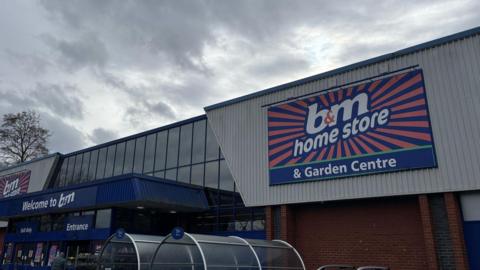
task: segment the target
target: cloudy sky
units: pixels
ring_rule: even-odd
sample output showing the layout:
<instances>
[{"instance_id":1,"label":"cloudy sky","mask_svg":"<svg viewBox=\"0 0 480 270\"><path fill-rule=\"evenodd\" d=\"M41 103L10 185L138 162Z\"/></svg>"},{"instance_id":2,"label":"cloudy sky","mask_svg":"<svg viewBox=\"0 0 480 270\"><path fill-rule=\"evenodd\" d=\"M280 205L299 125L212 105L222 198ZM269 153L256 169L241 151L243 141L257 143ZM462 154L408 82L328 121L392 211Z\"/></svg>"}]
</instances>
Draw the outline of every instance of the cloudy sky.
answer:
<instances>
[{"instance_id":1,"label":"cloudy sky","mask_svg":"<svg viewBox=\"0 0 480 270\"><path fill-rule=\"evenodd\" d=\"M65 153L202 114L205 106L339 67L480 25L480 1L326 1L262 0L243 1L225 0L116 1L104 0L53 1L2 0L0 6L0 113L17 112L32 108L40 113L44 125L52 131L50 150Z\"/></svg>"}]
</instances>

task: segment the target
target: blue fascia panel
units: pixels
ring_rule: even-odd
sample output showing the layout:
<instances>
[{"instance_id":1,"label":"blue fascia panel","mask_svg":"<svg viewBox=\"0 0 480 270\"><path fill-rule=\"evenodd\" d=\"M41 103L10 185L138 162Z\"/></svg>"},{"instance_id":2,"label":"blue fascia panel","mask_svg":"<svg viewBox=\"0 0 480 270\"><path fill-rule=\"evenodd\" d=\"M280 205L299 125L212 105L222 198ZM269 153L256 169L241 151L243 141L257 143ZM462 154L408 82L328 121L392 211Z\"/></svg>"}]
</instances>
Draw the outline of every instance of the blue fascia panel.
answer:
<instances>
[{"instance_id":1,"label":"blue fascia panel","mask_svg":"<svg viewBox=\"0 0 480 270\"><path fill-rule=\"evenodd\" d=\"M62 188L48 190L0 200L0 217L28 216L46 213L71 211L75 210L94 209L124 204L139 205L146 203L158 208L165 208L166 210L189 211L201 211L208 210L208 203L203 188L158 178L135 174L129 174L99 181Z\"/></svg>"},{"instance_id":2,"label":"blue fascia panel","mask_svg":"<svg viewBox=\"0 0 480 270\"><path fill-rule=\"evenodd\" d=\"M464 221L464 231L465 245L466 245L469 262L470 269L480 269L480 255L479 257L480 251L480 221Z\"/></svg>"},{"instance_id":3,"label":"blue fascia panel","mask_svg":"<svg viewBox=\"0 0 480 270\"><path fill-rule=\"evenodd\" d=\"M391 53L386 54L366 60L362 61L339 68L319 74L270 88L262 90L243 96L208 106L204 108L206 112L255 98L291 88L297 86L334 76L370 65L378 63L402 56L417 52L423 50L443 45L444 44L463 39L480 34L480 27L476 27L471 29L447 36L410 47Z\"/></svg>"},{"instance_id":4,"label":"blue fascia panel","mask_svg":"<svg viewBox=\"0 0 480 270\"><path fill-rule=\"evenodd\" d=\"M25 234L11 233L5 235L4 243L15 242L33 242L56 241L81 240L104 240L108 238L111 234L111 230L108 228L104 229L96 229L88 231L68 232L64 231L44 232L37 232L29 234Z\"/></svg>"}]
</instances>

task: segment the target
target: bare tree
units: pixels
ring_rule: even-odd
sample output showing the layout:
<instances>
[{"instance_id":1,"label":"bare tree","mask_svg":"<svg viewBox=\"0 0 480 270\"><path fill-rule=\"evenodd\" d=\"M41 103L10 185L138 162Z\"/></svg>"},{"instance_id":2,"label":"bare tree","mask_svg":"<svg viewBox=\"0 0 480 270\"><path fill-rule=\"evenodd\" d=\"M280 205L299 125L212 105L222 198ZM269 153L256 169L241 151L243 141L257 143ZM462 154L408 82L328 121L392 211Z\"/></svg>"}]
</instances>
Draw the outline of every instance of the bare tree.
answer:
<instances>
[{"instance_id":1,"label":"bare tree","mask_svg":"<svg viewBox=\"0 0 480 270\"><path fill-rule=\"evenodd\" d=\"M48 150L46 146L50 133L48 130L40 126L40 115L34 111L23 111L23 112L12 114L5 114L0 129L0 162L2 161L8 164L20 163L48 154Z\"/></svg>"}]
</instances>

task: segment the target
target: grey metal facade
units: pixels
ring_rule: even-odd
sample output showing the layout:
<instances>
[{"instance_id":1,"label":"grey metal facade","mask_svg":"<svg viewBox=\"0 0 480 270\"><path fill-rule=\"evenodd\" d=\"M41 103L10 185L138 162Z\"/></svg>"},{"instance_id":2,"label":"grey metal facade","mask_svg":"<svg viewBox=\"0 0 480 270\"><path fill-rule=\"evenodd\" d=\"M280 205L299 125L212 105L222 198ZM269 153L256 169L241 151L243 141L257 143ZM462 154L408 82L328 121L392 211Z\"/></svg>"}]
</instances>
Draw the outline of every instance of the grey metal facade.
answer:
<instances>
[{"instance_id":1,"label":"grey metal facade","mask_svg":"<svg viewBox=\"0 0 480 270\"><path fill-rule=\"evenodd\" d=\"M391 54L369 60L330 72L312 77L245 97L215 105L206 108L208 119L213 129L234 179L246 205L254 206L325 201L453 191L480 190L480 140L480 27L456 35L423 44ZM406 171L284 185L270 186L268 177L267 110L266 105L356 81L409 67L417 66L423 70L432 128L438 163L438 168Z\"/></svg>"}]
</instances>

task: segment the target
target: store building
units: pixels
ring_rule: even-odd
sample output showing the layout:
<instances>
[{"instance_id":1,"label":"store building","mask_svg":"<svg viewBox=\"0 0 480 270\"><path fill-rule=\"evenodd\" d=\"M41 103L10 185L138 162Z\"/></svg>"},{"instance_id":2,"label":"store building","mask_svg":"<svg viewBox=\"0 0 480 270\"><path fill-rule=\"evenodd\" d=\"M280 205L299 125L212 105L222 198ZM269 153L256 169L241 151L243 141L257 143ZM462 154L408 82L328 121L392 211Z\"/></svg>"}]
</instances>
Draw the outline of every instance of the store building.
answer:
<instances>
[{"instance_id":1,"label":"store building","mask_svg":"<svg viewBox=\"0 0 480 270\"><path fill-rule=\"evenodd\" d=\"M182 226L189 232L222 235L238 235L248 238L285 239L300 252L308 270L327 264L381 265L396 269L480 269L480 144L477 138L480 131L480 28L476 28L385 55L207 107L205 115L66 155L56 154L2 171L0 185L6 192L0 200L0 217L9 224L4 239L3 263L45 266L57 250L65 250L73 264L79 266L99 250L104 240L119 227L133 233L166 235L174 226Z\"/></svg>"},{"instance_id":2,"label":"store building","mask_svg":"<svg viewBox=\"0 0 480 270\"><path fill-rule=\"evenodd\" d=\"M0 200L0 217L9 223L4 236L3 262L5 269L12 269L18 265L44 267L50 265L52 258L60 251L65 252L71 266L88 268L95 267L94 261L104 242L117 229L122 228L129 233L143 234L166 235L176 226L181 226L190 232L219 235L235 235L248 238L266 239L264 207L246 207L237 191L222 154L204 115L167 126L65 155L55 154L1 171L0 188L4 191Z\"/></svg>"}]
</instances>

